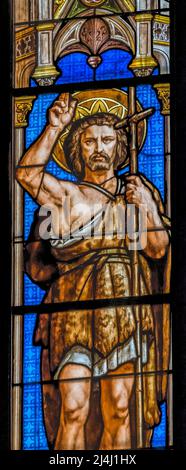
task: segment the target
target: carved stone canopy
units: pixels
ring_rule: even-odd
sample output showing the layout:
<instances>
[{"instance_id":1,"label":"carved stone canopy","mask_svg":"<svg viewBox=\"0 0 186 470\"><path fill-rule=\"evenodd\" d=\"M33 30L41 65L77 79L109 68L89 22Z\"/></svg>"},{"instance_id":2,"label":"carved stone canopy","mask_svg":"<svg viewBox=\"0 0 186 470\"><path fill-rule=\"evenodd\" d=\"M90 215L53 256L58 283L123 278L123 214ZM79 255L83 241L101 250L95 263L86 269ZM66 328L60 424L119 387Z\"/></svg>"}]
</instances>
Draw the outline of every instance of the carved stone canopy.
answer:
<instances>
[{"instance_id":1,"label":"carved stone canopy","mask_svg":"<svg viewBox=\"0 0 186 470\"><path fill-rule=\"evenodd\" d=\"M88 55L88 64L93 67L97 67L101 61L101 54L110 49L116 48L131 52L133 55L135 51L134 42L135 44L135 34L130 22L128 23L118 16L105 16L104 19L99 17L92 17L85 20L83 16L78 18L78 21L74 19L70 21L64 26L60 28L57 25L54 31L54 39L55 61L69 53L76 52L82 52Z\"/></svg>"},{"instance_id":2,"label":"carved stone canopy","mask_svg":"<svg viewBox=\"0 0 186 470\"><path fill-rule=\"evenodd\" d=\"M101 62L101 58L99 55L99 51L101 47L105 42L109 40L109 29L107 25L103 19L99 18L91 18L86 21L81 28L80 33L80 38L81 42L85 45L88 51L87 51L90 56L88 62L91 67L96 68Z\"/></svg>"}]
</instances>

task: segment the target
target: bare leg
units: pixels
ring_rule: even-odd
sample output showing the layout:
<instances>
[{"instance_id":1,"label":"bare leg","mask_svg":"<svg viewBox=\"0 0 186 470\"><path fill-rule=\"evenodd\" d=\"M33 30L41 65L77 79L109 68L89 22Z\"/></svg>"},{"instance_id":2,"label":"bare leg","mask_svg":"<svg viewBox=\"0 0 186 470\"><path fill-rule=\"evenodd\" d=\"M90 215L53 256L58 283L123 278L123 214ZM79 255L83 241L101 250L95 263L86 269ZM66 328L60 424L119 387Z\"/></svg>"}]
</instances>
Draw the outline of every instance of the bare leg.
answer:
<instances>
[{"instance_id":1,"label":"bare leg","mask_svg":"<svg viewBox=\"0 0 186 470\"><path fill-rule=\"evenodd\" d=\"M128 377L121 377L103 380L101 382L101 405L104 424L104 430L100 446L100 450L131 449L130 417L129 414L129 402L133 387L134 381L133 375ZM125 364L116 370L114 374L122 374L133 373L134 369L133 364Z\"/></svg>"},{"instance_id":2,"label":"bare leg","mask_svg":"<svg viewBox=\"0 0 186 470\"><path fill-rule=\"evenodd\" d=\"M64 367L60 375L59 379L71 379L80 377L80 378L84 377L88 380L77 380L66 382L59 382L59 388L61 396L61 404L62 402L59 428L55 444L55 450L85 450L85 426L89 412L90 393L91 387L91 382L89 379L91 375L91 371L87 367L73 364L71 364Z\"/></svg>"},{"instance_id":3,"label":"bare leg","mask_svg":"<svg viewBox=\"0 0 186 470\"><path fill-rule=\"evenodd\" d=\"M153 341L149 349L149 358L148 363L144 366L143 371L149 374L143 376L144 399L144 418L147 425L152 428L155 425L159 424L161 415L158 404L157 399L157 381L155 373L150 374L149 372L155 370L156 367L155 362L155 345Z\"/></svg>"}]
</instances>

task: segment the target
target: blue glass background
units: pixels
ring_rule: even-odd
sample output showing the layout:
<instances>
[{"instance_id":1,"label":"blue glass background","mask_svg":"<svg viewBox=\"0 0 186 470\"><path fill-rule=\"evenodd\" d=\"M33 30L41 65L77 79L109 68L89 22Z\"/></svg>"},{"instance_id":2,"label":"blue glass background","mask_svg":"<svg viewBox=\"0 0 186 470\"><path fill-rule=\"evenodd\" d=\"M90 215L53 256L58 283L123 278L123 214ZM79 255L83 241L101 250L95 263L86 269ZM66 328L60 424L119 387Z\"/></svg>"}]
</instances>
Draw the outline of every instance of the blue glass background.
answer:
<instances>
[{"instance_id":1,"label":"blue glass background","mask_svg":"<svg viewBox=\"0 0 186 470\"><path fill-rule=\"evenodd\" d=\"M94 72L92 68L87 64L87 55L84 53L76 52L68 55L64 57L58 61L58 69L61 73L60 76L56 82L56 84L72 83L77 82L83 82L92 81L94 78Z\"/></svg>"},{"instance_id":2,"label":"blue glass background","mask_svg":"<svg viewBox=\"0 0 186 470\"><path fill-rule=\"evenodd\" d=\"M36 318L36 314L25 316L24 325L24 353L23 376L24 383L23 400L23 449L28 450L43 450L48 448L43 421L41 387L32 383L40 381L40 357L41 351L40 347L33 346L33 334ZM144 108L155 107L156 112L149 120L147 137L144 145L139 155L139 170L147 176L159 190L163 198L164 196L164 122L163 117L160 113L160 106L155 92L150 85L137 86L137 97ZM62 76L58 79L58 83L64 83L88 81L93 79L92 70L86 62L86 54L75 53L65 57L58 62L58 66L62 71ZM132 75L127 66L131 59L131 54L118 50L104 52L103 57L104 61L96 71L96 80L120 78ZM29 117L29 124L26 130L26 147L28 148L39 135L45 126L47 110L58 94L49 94L47 95L40 95L35 102ZM29 278L25 275L24 284L24 301L26 305L40 304L43 297L44 293L40 288L32 283ZM153 447L163 447L166 443L166 406L164 403L161 407L162 415L161 424L155 428L152 443ZM30 228L33 218L33 214L37 206L36 204L27 193L25 193L24 216L24 233L25 239L28 237ZM54 161L50 161L48 165L48 171L62 179L74 179L70 174L60 169ZM31 86L35 86L33 80Z\"/></svg>"},{"instance_id":3,"label":"blue glass background","mask_svg":"<svg viewBox=\"0 0 186 470\"><path fill-rule=\"evenodd\" d=\"M107 80L123 78L129 78L134 76L128 67L128 66L132 59L132 55L128 52L117 49L112 49L107 51L106 51L101 54L102 62L97 69L95 73L95 78L98 82L98 80Z\"/></svg>"}]
</instances>

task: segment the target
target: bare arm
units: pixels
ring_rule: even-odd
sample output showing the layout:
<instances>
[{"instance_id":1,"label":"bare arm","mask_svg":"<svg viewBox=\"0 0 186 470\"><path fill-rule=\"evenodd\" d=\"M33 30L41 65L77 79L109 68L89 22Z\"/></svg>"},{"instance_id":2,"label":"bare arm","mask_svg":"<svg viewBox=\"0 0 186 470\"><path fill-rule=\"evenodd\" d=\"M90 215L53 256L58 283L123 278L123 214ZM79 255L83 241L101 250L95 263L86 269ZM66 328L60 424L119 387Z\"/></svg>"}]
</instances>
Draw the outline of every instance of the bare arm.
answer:
<instances>
[{"instance_id":1,"label":"bare arm","mask_svg":"<svg viewBox=\"0 0 186 470\"><path fill-rule=\"evenodd\" d=\"M133 175L127 177L126 199L129 204L135 204L138 208L142 205L146 206L147 210L147 242L146 246L143 251L149 256L155 259L159 259L165 255L167 248L169 244L169 237L168 232L164 226L161 218L158 212L157 206L152 196L151 192L143 183L140 177Z\"/></svg>"},{"instance_id":2,"label":"bare arm","mask_svg":"<svg viewBox=\"0 0 186 470\"><path fill-rule=\"evenodd\" d=\"M49 111L49 123L40 137L29 149L23 157L22 157L16 170L16 178L22 186L22 187L28 191L30 195L36 199L39 204L45 204L49 202L58 203L61 199L61 197L67 185L51 175L45 172L45 167L50 157L53 148L56 142L65 128L65 127L69 125L73 118L76 106L76 100L72 100L69 104L69 94L62 94Z\"/></svg>"}]
</instances>

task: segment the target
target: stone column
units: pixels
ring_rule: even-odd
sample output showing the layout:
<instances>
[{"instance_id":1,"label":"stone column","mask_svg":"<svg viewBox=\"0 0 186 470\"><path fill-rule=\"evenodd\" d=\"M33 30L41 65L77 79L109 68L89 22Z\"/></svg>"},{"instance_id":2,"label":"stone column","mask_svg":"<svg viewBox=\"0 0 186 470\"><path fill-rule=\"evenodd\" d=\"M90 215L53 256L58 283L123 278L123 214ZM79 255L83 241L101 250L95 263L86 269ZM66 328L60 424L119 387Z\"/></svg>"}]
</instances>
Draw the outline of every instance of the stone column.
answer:
<instances>
[{"instance_id":1,"label":"stone column","mask_svg":"<svg viewBox=\"0 0 186 470\"><path fill-rule=\"evenodd\" d=\"M53 30L55 26L53 19L53 4L52 0L38 0L37 7L34 8L34 3L32 6L32 16L37 14L37 18L34 19L40 23L36 26L37 34L37 45L38 49L37 60L37 65L32 76L37 82L40 86L51 85L53 84L59 74L54 64L53 43Z\"/></svg>"},{"instance_id":2,"label":"stone column","mask_svg":"<svg viewBox=\"0 0 186 470\"><path fill-rule=\"evenodd\" d=\"M166 215L171 218L171 152L170 129L170 84L158 84L154 86L161 104L161 113L164 117L165 121L165 207ZM170 373L168 380L168 389L167 408L169 428L169 445L172 446L173 444L172 440L173 436L173 385L172 376ZM170 362L169 367L171 371L172 368L172 334L171 337L171 345Z\"/></svg>"},{"instance_id":3,"label":"stone column","mask_svg":"<svg viewBox=\"0 0 186 470\"><path fill-rule=\"evenodd\" d=\"M22 306L24 301L23 288L23 243L24 239L23 224L23 191L20 186L15 180L14 176L15 172L15 167L18 163L25 149L24 140L24 129L27 125L27 117L28 113L32 108L33 101L36 97L16 97L14 103L14 110L15 128L13 146L14 151L12 161L12 216L13 224L12 237L13 241L12 252L12 306ZM22 349L23 327L23 317L18 315L12 318L12 384L22 384ZM21 448L22 411L22 386L12 386L11 405L12 412L11 413L11 450L20 450Z\"/></svg>"},{"instance_id":4,"label":"stone column","mask_svg":"<svg viewBox=\"0 0 186 470\"><path fill-rule=\"evenodd\" d=\"M136 0L136 8L138 11L143 10L143 11L148 10L153 10L158 9L159 5L158 4L158 0Z\"/></svg>"},{"instance_id":5,"label":"stone column","mask_svg":"<svg viewBox=\"0 0 186 470\"><path fill-rule=\"evenodd\" d=\"M171 218L171 159L170 136L170 84L165 84L161 84L153 85L156 91L161 104L161 113L165 119L165 202L166 214Z\"/></svg>"},{"instance_id":6,"label":"stone column","mask_svg":"<svg viewBox=\"0 0 186 470\"><path fill-rule=\"evenodd\" d=\"M30 21L29 20L29 0L14 0L13 5L13 9L14 19L15 23L26 22Z\"/></svg>"},{"instance_id":7,"label":"stone column","mask_svg":"<svg viewBox=\"0 0 186 470\"><path fill-rule=\"evenodd\" d=\"M129 66L136 76L146 76L151 75L154 69L157 65L157 60L153 57L152 48L152 22L153 18L152 14L141 12L150 9L150 0L136 0L136 7L137 13L135 17L136 25L136 54Z\"/></svg>"}]
</instances>

